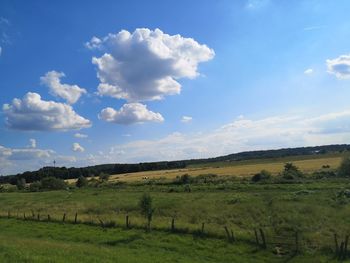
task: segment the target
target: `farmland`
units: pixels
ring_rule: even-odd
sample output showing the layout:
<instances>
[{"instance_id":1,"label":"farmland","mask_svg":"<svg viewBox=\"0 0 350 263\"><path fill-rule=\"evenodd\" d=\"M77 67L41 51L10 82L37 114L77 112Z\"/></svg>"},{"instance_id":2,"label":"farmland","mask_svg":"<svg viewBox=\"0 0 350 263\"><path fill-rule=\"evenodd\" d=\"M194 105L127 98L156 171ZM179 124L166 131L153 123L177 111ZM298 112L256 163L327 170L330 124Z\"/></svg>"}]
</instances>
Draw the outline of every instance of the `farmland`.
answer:
<instances>
[{"instance_id":1,"label":"farmland","mask_svg":"<svg viewBox=\"0 0 350 263\"><path fill-rule=\"evenodd\" d=\"M284 158L203 164L182 169L143 172L118 175L112 175L108 181L94 186L88 186L80 189L73 187L74 181L68 190L32 192L24 191L4 192L0 194L1 209L0 229L0 259L5 262L13 262L14 257L20 262L47 262L49 257L54 262L72 262L87 255L84 262L95 262L102 258L104 262L139 262L140 258L145 262L279 262L287 260L291 262L310 262L310 258L318 262L328 262L334 259L334 233L341 243L349 232L350 225L347 219L350 215L350 180L346 178L316 177L312 173L322 171L334 171L341 161L342 154L330 154L305 157L301 156ZM146 219L140 214L139 201L143 193L149 193L153 200L154 212L151 232L145 232ZM288 181L279 180L284 164L290 160L307 175L300 179ZM272 174L271 180L265 182L253 183L250 177L262 169L268 169ZM261 249L261 238L257 246L253 232L261 229L264 233L268 249ZM192 181L188 184L176 183L183 174L189 174ZM228 242L225 227L234 234L234 242ZM127 215L130 221L130 227L126 228L125 221ZM171 231L171 224L174 219L175 230ZM297 246L295 239L296 232L298 236ZM295 255L296 245L299 251ZM287 240L284 245L280 240Z\"/></svg>"},{"instance_id":2,"label":"farmland","mask_svg":"<svg viewBox=\"0 0 350 263\"><path fill-rule=\"evenodd\" d=\"M334 169L339 166L342 158L342 154L330 154L325 156L321 155L313 156L303 156L284 158L277 158L270 160L256 160L232 162L222 162L194 165L193 165L185 169L181 169L157 171L152 171L133 173L120 174L112 176L110 180L127 182L140 181L143 177L147 177L150 179L173 179L186 173L192 176L197 176L203 174L215 174L219 176L249 177L264 169L269 171L275 175L282 171L284 164L291 161L305 173L310 173L321 169L323 165L328 165Z\"/></svg>"}]
</instances>

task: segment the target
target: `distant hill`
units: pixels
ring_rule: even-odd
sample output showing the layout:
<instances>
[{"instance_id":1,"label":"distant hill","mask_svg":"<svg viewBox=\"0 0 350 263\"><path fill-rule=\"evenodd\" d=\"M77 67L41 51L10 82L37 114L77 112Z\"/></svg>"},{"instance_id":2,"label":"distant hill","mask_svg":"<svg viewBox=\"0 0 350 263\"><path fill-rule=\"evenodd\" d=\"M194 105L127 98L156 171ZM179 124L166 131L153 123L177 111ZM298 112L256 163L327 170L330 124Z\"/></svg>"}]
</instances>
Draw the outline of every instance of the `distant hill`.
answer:
<instances>
[{"instance_id":1,"label":"distant hill","mask_svg":"<svg viewBox=\"0 0 350 263\"><path fill-rule=\"evenodd\" d=\"M111 174L118 174L134 172L170 169L175 169L184 168L189 165L200 164L214 162L232 162L245 160L262 159L274 158L305 155L317 155L329 153L338 153L346 151L350 151L350 144L342 144L340 145L331 145L307 147L287 148L272 150L246 151L213 158L196 159L173 161L151 162L132 164L106 164L91 166L81 168L51 167L44 167L36 171L26 172L14 175L4 176L0 176L0 184L7 183L16 184L17 180L24 178L28 184L29 183L40 180L41 178L51 176L63 179L71 179L80 177L97 176L102 173Z\"/></svg>"}]
</instances>

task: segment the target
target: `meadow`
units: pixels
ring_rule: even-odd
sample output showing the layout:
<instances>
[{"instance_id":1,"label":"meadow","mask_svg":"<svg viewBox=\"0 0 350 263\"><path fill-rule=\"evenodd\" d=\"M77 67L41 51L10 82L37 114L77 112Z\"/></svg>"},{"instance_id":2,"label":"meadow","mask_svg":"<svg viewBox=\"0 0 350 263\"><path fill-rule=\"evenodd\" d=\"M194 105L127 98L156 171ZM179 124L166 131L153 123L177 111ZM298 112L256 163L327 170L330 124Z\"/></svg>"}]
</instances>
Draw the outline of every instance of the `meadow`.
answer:
<instances>
[{"instance_id":1,"label":"meadow","mask_svg":"<svg viewBox=\"0 0 350 263\"><path fill-rule=\"evenodd\" d=\"M9 192L0 194L1 210L0 229L0 259L5 262L17 262L10 259L18 258L18 262L48 262L72 262L86 254L86 262L139 262L141 257L143 262L285 262L327 262L335 260L335 233L340 244L349 233L350 201L350 180L345 178L317 178L312 176L311 172L336 169L341 160L340 154L308 158L281 158L274 160L259 160L230 165L226 163L210 165L204 164L182 170L142 172L121 176L124 178L131 177L130 181L116 179L119 175L112 176L109 181L96 187L74 188L67 190L35 192ZM145 231L146 219L140 214L139 201L143 193L149 193L153 200L154 212L151 232ZM301 170L310 172L304 179L287 181L278 179L284 163L291 159ZM271 171L273 175L272 181L253 183L250 176L263 168ZM267 250L256 244L254 231L264 231ZM178 176L189 173L196 180L188 185L175 183ZM227 241L226 226L235 236L234 242ZM127 215L130 221L130 228L126 230L125 221ZM171 224L174 219L175 231L171 231ZM84 224L74 224L76 214L78 223ZM145 181L145 173L150 178ZM49 214L51 222L46 222Z\"/></svg>"}]
</instances>

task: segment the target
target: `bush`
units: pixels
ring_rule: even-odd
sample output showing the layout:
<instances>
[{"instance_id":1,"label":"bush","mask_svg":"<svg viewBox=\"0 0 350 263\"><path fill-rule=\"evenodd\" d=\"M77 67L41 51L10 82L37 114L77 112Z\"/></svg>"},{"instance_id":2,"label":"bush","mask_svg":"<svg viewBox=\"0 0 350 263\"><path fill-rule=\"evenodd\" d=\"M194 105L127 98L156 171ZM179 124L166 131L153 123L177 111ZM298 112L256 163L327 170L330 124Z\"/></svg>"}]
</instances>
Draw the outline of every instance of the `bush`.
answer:
<instances>
[{"instance_id":1,"label":"bush","mask_svg":"<svg viewBox=\"0 0 350 263\"><path fill-rule=\"evenodd\" d=\"M148 223L147 224L147 229L150 230L150 227L154 211L152 204L152 197L148 194L146 193L140 198L139 205L141 212L141 214L146 218L147 218Z\"/></svg>"},{"instance_id":2,"label":"bush","mask_svg":"<svg viewBox=\"0 0 350 263\"><path fill-rule=\"evenodd\" d=\"M110 175L105 173L100 173L99 178L101 181L108 181L110 177Z\"/></svg>"},{"instance_id":3,"label":"bush","mask_svg":"<svg viewBox=\"0 0 350 263\"><path fill-rule=\"evenodd\" d=\"M29 187L29 191L33 192L37 192L40 191L41 187L42 188L41 182L40 181L36 181L36 182L31 183Z\"/></svg>"},{"instance_id":4,"label":"bush","mask_svg":"<svg viewBox=\"0 0 350 263\"><path fill-rule=\"evenodd\" d=\"M191 178L190 175L186 174L185 174L181 176L179 180L180 184L189 184L191 182Z\"/></svg>"},{"instance_id":5,"label":"bush","mask_svg":"<svg viewBox=\"0 0 350 263\"><path fill-rule=\"evenodd\" d=\"M262 171L254 175L251 180L254 182L257 182L270 179L271 177L271 173L266 170L262 170Z\"/></svg>"},{"instance_id":6,"label":"bush","mask_svg":"<svg viewBox=\"0 0 350 263\"><path fill-rule=\"evenodd\" d=\"M80 188L83 187L87 186L88 185L88 181L85 177L81 176L80 176L76 182L76 187Z\"/></svg>"},{"instance_id":7,"label":"bush","mask_svg":"<svg viewBox=\"0 0 350 263\"><path fill-rule=\"evenodd\" d=\"M16 185L18 190L24 190L26 186L26 182L25 178L20 178L19 180L18 178Z\"/></svg>"},{"instance_id":8,"label":"bush","mask_svg":"<svg viewBox=\"0 0 350 263\"><path fill-rule=\"evenodd\" d=\"M291 180L303 177L303 173L299 170L299 168L292 163L286 163L284 167L284 171L282 173L282 177L285 179Z\"/></svg>"},{"instance_id":9,"label":"bush","mask_svg":"<svg viewBox=\"0 0 350 263\"><path fill-rule=\"evenodd\" d=\"M46 177L42 179L41 182L42 189L49 190L57 190L66 189L67 185L66 184L63 180L53 177Z\"/></svg>"},{"instance_id":10,"label":"bush","mask_svg":"<svg viewBox=\"0 0 350 263\"><path fill-rule=\"evenodd\" d=\"M336 173L333 171L329 171L325 170L327 171L317 171L312 174L312 176L316 179L329 178L336 177Z\"/></svg>"},{"instance_id":11,"label":"bush","mask_svg":"<svg viewBox=\"0 0 350 263\"><path fill-rule=\"evenodd\" d=\"M342 177L350 177L350 157L345 157L342 161L338 170L338 175Z\"/></svg>"}]
</instances>

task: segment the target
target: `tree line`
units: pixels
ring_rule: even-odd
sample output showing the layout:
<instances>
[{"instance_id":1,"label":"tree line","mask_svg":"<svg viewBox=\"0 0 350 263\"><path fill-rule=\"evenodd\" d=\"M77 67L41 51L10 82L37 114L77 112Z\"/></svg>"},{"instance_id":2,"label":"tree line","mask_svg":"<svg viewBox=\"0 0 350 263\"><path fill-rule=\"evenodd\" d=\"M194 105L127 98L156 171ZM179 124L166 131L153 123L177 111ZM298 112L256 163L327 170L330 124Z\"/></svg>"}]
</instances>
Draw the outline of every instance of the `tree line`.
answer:
<instances>
[{"instance_id":1,"label":"tree line","mask_svg":"<svg viewBox=\"0 0 350 263\"><path fill-rule=\"evenodd\" d=\"M0 184L10 183L11 184L16 185L19 180L24 179L28 183L39 181L43 178L48 177L53 177L65 180L68 179L75 179L82 177L98 176L103 173L106 174L119 174L135 172L161 170L186 168L189 164L190 165L214 162L229 162L246 160L275 158L291 156L306 155L312 155L350 151L350 145L344 144L339 145L332 145L309 147L288 148L275 150L251 151L238 153L212 158L172 161L152 162L148 162L133 164L106 164L77 168L56 167L50 166L44 167L36 171L28 171L14 175L0 176Z\"/></svg>"}]
</instances>

